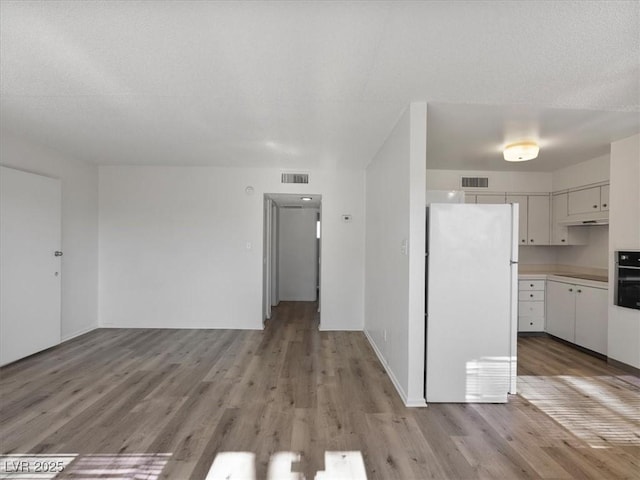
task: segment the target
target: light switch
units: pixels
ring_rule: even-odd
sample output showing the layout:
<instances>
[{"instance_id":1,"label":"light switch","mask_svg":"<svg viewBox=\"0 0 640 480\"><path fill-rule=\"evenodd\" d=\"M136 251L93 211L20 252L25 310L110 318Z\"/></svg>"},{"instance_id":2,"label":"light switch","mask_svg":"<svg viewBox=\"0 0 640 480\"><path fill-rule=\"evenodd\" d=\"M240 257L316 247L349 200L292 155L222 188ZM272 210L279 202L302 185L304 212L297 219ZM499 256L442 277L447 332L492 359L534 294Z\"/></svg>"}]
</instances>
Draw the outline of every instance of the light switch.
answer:
<instances>
[{"instance_id":1,"label":"light switch","mask_svg":"<svg viewBox=\"0 0 640 480\"><path fill-rule=\"evenodd\" d=\"M407 239L403 239L401 243L401 253L404 255L408 255L408 241Z\"/></svg>"},{"instance_id":2,"label":"light switch","mask_svg":"<svg viewBox=\"0 0 640 480\"><path fill-rule=\"evenodd\" d=\"M246 250L251 250L252 248L252 243L250 242L246 242Z\"/></svg>"}]
</instances>

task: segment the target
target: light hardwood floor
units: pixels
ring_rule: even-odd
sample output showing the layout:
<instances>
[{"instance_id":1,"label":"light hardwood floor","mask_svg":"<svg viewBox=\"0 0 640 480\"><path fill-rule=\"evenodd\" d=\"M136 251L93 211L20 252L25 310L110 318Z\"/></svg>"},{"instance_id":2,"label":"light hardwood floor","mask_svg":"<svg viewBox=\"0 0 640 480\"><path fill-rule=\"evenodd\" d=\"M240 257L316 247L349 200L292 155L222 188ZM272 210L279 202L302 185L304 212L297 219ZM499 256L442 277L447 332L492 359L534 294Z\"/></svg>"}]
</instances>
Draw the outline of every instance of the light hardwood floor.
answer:
<instances>
[{"instance_id":1,"label":"light hardwood floor","mask_svg":"<svg viewBox=\"0 0 640 480\"><path fill-rule=\"evenodd\" d=\"M510 397L508 405L432 404L428 408L406 409L362 332L318 332L315 303L282 303L264 331L100 329L0 370L0 454L77 454L76 459L59 478L84 478L82 472L117 465L124 458L160 472L160 478L204 479L218 451L243 451L256 453L257 479L266 479L269 459L275 451L299 451L303 457L295 467L310 479L324 467L324 451L361 451L369 479L607 479L640 478L640 381L635 377L550 339L536 337L519 339L519 395Z\"/></svg>"}]
</instances>

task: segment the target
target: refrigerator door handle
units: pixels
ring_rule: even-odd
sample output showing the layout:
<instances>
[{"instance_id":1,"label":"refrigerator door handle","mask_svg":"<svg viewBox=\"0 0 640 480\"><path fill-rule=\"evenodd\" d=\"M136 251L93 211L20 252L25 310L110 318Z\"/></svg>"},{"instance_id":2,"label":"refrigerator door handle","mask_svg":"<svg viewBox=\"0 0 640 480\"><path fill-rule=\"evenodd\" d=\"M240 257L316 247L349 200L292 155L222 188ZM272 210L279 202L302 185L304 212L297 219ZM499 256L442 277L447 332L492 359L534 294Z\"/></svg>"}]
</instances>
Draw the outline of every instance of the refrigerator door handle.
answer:
<instances>
[{"instance_id":1,"label":"refrigerator door handle","mask_svg":"<svg viewBox=\"0 0 640 480\"><path fill-rule=\"evenodd\" d=\"M520 262L516 261L510 260L510 264L513 265L513 264L517 264Z\"/></svg>"}]
</instances>

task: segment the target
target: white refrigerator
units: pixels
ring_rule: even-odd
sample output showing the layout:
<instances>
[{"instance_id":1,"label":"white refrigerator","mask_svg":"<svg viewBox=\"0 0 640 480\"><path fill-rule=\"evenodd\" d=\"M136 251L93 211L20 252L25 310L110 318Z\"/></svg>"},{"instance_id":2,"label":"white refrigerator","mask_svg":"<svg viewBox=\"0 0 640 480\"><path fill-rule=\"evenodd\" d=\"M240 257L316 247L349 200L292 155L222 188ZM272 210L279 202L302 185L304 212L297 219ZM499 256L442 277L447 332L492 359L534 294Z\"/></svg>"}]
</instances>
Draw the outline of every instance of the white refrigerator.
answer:
<instances>
[{"instance_id":1,"label":"white refrigerator","mask_svg":"<svg viewBox=\"0 0 640 480\"><path fill-rule=\"evenodd\" d=\"M518 204L485 205L484 204L432 204L427 207L427 223L425 333L425 397L427 402L468 403L506 403L508 393L516 392L517 304L518 218Z\"/></svg>"}]
</instances>

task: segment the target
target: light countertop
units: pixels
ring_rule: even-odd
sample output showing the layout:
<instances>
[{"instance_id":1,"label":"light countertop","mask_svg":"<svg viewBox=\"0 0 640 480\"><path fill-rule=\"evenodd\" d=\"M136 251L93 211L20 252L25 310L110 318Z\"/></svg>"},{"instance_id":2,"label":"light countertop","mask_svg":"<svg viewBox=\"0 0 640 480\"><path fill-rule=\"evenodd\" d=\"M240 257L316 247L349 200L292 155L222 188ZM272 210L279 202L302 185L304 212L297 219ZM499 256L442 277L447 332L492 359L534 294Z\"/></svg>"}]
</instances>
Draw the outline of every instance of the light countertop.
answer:
<instances>
[{"instance_id":1,"label":"light countertop","mask_svg":"<svg viewBox=\"0 0 640 480\"><path fill-rule=\"evenodd\" d=\"M576 283L588 286L592 286L600 288L608 287L608 279L606 275L601 275L589 273L568 272L553 270L545 272L530 272L526 271L519 271L519 279L524 280L543 280L547 279L571 283Z\"/></svg>"}]
</instances>

